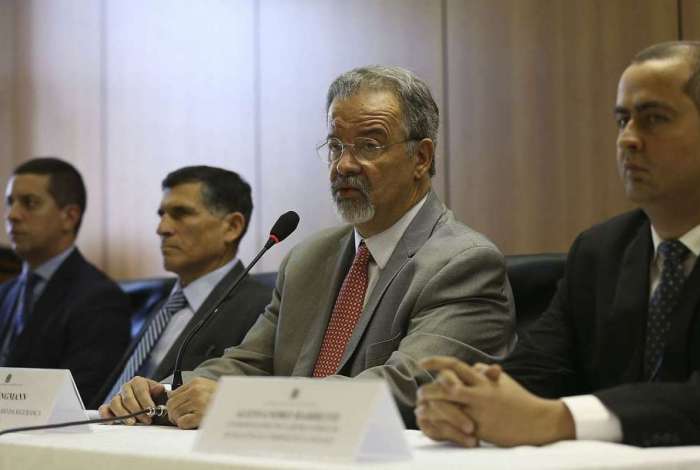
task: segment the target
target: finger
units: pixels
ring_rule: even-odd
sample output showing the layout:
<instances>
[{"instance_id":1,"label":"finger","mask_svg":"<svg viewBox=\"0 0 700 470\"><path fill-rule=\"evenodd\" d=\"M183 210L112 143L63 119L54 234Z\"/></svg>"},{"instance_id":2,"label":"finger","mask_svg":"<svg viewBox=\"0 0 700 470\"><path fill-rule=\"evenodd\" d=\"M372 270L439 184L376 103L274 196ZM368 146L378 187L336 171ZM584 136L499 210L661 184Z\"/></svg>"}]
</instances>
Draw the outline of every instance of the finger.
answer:
<instances>
[{"instance_id":1,"label":"finger","mask_svg":"<svg viewBox=\"0 0 700 470\"><path fill-rule=\"evenodd\" d=\"M441 419L440 414L431 410L432 406L421 406L416 409L416 421L421 430L429 437L434 440L441 441L449 441L465 447L474 447L478 441L474 435L466 433L454 426L449 422Z\"/></svg>"},{"instance_id":2,"label":"finger","mask_svg":"<svg viewBox=\"0 0 700 470\"><path fill-rule=\"evenodd\" d=\"M503 372L502 367L498 364L492 364L485 370L484 375L492 381L497 382Z\"/></svg>"},{"instance_id":3,"label":"finger","mask_svg":"<svg viewBox=\"0 0 700 470\"><path fill-rule=\"evenodd\" d=\"M464 406L459 405L446 401L434 401L429 404L435 420L442 421L448 423L457 430L466 435L474 435L476 427L474 420L468 415Z\"/></svg>"},{"instance_id":4,"label":"finger","mask_svg":"<svg viewBox=\"0 0 700 470\"><path fill-rule=\"evenodd\" d=\"M108 404L102 404L98 409L99 414L101 419L104 419L113 418L115 415L112 413ZM110 422L106 423L104 424L113 424Z\"/></svg>"},{"instance_id":5,"label":"finger","mask_svg":"<svg viewBox=\"0 0 700 470\"><path fill-rule=\"evenodd\" d=\"M417 394L417 403L422 403L423 401L438 400L450 400L450 390L444 385L437 381L435 381L430 383L423 385L418 389Z\"/></svg>"},{"instance_id":6,"label":"finger","mask_svg":"<svg viewBox=\"0 0 700 470\"><path fill-rule=\"evenodd\" d=\"M134 385L134 381L133 380L124 385L120 393L124 407L127 409L129 414L138 412L143 410L145 406L139 402L135 394ZM150 424L150 418L145 415L139 415L134 419L145 424ZM134 418L129 418L129 420L133 420Z\"/></svg>"},{"instance_id":7,"label":"finger","mask_svg":"<svg viewBox=\"0 0 700 470\"><path fill-rule=\"evenodd\" d=\"M192 412L181 415L176 421L176 424L179 428L184 429L194 429L198 428L201 422L202 416L199 412Z\"/></svg>"},{"instance_id":8,"label":"finger","mask_svg":"<svg viewBox=\"0 0 700 470\"><path fill-rule=\"evenodd\" d=\"M149 382L146 380L139 380L135 378L131 383L131 390L139 410L145 409L149 407L156 407L150 392L151 388ZM152 424L152 418L146 415L141 415L136 418L144 424Z\"/></svg>"},{"instance_id":9,"label":"finger","mask_svg":"<svg viewBox=\"0 0 700 470\"><path fill-rule=\"evenodd\" d=\"M115 417L127 415L131 413L123 406L122 398L121 394L116 394L112 399L109 405L111 411ZM122 420L122 424L131 425L136 423L135 419L131 418L126 419Z\"/></svg>"},{"instance_id":10,"label":"finger","mask_svg":"<svg viewBox=\"0 0 700 470\"><path fill-rule=\"evenodd\" d=\"M422 367L438 371L451 370L456 374L460 381L466 385L473 385L481 383L484 381L484 377L473 368L467 364L453 357L439 356L435 356L430 358L424 359L418 363Z\"/></svg>"}]
</instances>

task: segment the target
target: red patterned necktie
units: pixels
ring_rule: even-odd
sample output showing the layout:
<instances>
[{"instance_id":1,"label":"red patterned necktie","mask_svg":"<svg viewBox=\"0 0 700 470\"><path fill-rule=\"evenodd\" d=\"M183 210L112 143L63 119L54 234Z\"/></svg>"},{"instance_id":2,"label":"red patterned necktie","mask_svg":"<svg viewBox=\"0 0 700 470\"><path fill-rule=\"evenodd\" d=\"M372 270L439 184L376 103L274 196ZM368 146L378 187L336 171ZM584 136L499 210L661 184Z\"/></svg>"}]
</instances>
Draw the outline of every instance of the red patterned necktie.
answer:
<instances>
[{"instance_id":1,"label":"red patterned necktie","mask_svg":"<svg viewBox=\"0 0 700 470\"><path fill-rule=\"evenodd\" d=\"M363 309L364 300L368 282L368 267L370 254L363 240L359 245L356 255L339 291L315 366L312 377L323 377L335 374L347 345Z\"/></svg>"}]
</instances>

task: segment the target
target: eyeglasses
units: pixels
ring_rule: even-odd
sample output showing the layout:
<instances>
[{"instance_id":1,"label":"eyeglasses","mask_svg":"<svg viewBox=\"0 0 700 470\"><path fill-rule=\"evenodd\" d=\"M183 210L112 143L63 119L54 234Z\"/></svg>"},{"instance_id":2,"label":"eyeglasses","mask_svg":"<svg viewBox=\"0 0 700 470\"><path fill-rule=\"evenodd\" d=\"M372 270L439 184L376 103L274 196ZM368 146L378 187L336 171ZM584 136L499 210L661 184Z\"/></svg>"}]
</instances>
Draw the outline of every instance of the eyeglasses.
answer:
<instances>
[{"instance_id":1,"label":"eyeglasses","mask_svg":"<svg viewBox=\"0 0 700 470\"><path fill-rule=\"evenodd\" d=\"M407 139L402 141L382 145L378 143L373 139L367 138L357 137L352 144L346 143L337 138L329 138L324 142L317 146L316 150L319 157L323 162L329 165L335 163L339 160L346 149L352 152L356 159L363 162L368 162L376 159L387 149L392 146L418 140L419 139Z\"/></svg>"}]
</instances>

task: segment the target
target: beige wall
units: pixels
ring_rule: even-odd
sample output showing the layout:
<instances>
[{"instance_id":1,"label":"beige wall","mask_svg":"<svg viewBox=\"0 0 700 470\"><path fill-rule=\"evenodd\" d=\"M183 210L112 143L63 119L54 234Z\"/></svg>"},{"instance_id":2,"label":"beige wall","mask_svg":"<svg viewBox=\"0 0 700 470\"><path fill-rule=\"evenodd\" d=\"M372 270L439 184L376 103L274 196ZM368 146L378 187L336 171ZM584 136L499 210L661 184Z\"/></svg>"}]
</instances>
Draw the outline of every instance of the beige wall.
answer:
<instances>
[{"instance_id":1,"label":"beige wall","mask_svg":"<svg viewBox=\"0 0 700 470\"><path fill-rule=\"evenodd\" d=\"M0 179L0 185L3 189L4 196L4 182L13 165L14 145L14 135L15 83L14 79L15 61L15 25L16 19L15 14L16 10L14 2L6 1L0 1ZM7 243L7 236L3 228L0 232L0 243Z\"/></svg>"},{"instance_id":2,"label":"beige wall","mask_svg":"<svg viewBox=\"0 0 700 470\"><path fill-rule=\"evenodd\" d=\"M346 69L370 63L396 64L413 69L430 84L443 115L435 188L460 218L490 236L507 253L564 251L579 230L626 208L613 166L615 130L611 115L617 79L633 52L653 42L678 38L677 0L197 0L0 0L0 179L5 182L11 167L33 154L57 154L75 163L86 177L91 199L79 245L101 266L118 278L162 274L155 230L160 181L168 171L187 164L212 164L237 170L254 186L255 208L251 228L240 250L245 262L252 258L278 214L294 208L302 217L298 232L264 259L258 270L274 270L289 248L313 231L337 223L328 194L326 169L315 157L314 146L325 135L324 98L329 81ZM700 20L683 20L683 30L700 36ZM699 0L682 0L682 13L698 13Z\"/></svg>"}]
</instances>

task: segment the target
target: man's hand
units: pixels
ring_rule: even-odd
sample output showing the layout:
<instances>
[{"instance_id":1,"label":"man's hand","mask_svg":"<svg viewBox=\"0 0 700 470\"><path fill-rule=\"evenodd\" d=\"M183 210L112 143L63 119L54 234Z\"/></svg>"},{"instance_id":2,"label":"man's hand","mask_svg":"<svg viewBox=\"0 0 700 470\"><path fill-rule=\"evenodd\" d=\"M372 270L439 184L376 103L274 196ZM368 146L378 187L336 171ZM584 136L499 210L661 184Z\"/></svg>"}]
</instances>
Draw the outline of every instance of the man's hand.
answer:
<instances>
[{"instance_id":1,"label":"man's hand","mask_svg":"<svg viewBox=\"0 0 700 470\"><path fill-rule=\"evenodd\" d=\"M165 387L161 384L153 380L137 376L122 386L120 393L114 396L109 404L104 404L99 407L99 413L102 418L111 418L118 416L126 415L140 411L148 407L155 407L154 399L163 396L166 392ZM141 415L134 418L129 418L124 421L124 424L133 425L138 421L144 424L152 424L152 418L146 415Z\"/></svg>"},{"instance_id":2,"label":"man's hand","mask_svg":"<svg viewBox=\"0 0 700 470\"><path fill-rule=\"evenodd\" d=\"M176 390L169 393L167 405L169 420L182 429L192 429L198 427L212 396L216 390L218 385L216 381L200 377L198 377L180 387Z\"/></svg>"},{"instance_id":3,"label":"man's hand","mask_svg":"<svg viewBox=\"0 0 700 470\"><path fill-rule=\"evenodd\" d=\"M439 372L437 379L419 389L416 413L419 427L430 437L439 440L448 440L464 446L475 446L475 437L503 446L526 445L539 445L575 437L574 421L564 403L559 400L546 400L529 393L496 365L478 364L472 367L454 358L436 357L421 361L421 366Z\"/></svg>"}]
</instances>

